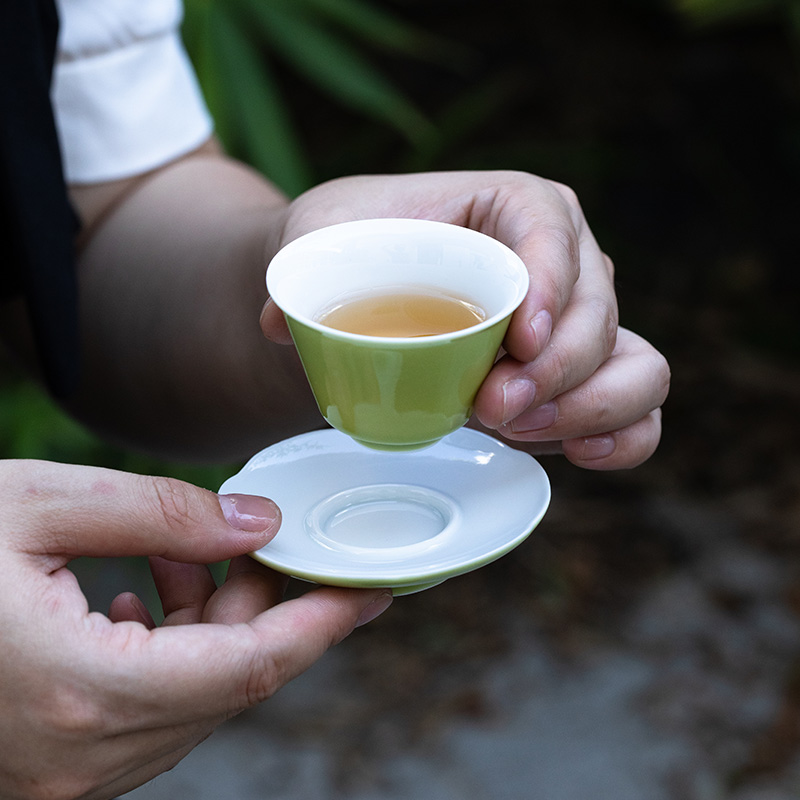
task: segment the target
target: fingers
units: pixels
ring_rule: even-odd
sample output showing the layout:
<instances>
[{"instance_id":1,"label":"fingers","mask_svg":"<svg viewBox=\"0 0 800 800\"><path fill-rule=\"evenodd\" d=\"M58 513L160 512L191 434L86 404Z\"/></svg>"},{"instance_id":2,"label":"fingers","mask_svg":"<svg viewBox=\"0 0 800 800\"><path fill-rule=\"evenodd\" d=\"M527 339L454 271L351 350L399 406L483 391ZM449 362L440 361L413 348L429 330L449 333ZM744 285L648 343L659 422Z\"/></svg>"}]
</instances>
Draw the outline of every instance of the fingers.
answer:
<instances>
[{"instance_id":1,"label":"fingers","mask_svg":"<svg viewBox=\"0 0 800 800\"><path fill-rule=\"evenodd\" d=\"M6 502L0 509L0 522L5 521L17 548L25 552L71 557L81 555L96 557L109 556L157 555L176 561L212 563L257 549L267 543L277 533L281 514L273 502L265 498L239 495L220 497L213 493L174 479L130 474L112 470L34 461L7 462L0 463L0 483Z\"/></svg>"},{"instance_id":2,"label":"fingers","mask_svg":"<svg viewBox=\"0 0 800 800\"><path fill-rule=\"evenodd\" d=\"M149 631L122 631L128 656L126 692L147 697L148 701L136 723L136 727L188 724L194 720L229 716L268 697L319 659L327 649L345 637L358 625L375 617L389 606L393 597L388 590L344 589L325 587L280 604L258 615L248 623L228 625L216 624L164 627Z\"/></svg>"},{"instance_id":3,"label":"fingers","mask_svg":"<svg viewBox=\"0 0 800 800\"><path fill-rule=\"evenodd\" d=\"M554 184L548 181L532 179L531 192L535 200L532 207L524 205L498 222L497 236L511 246L527 266L530 278L529 290L525 299L513 317L506 338L505 346L509 353L520 362L533 361L547 345L552 331L569 301L574 287L581 275L583 250L587 250L594 242L590 237L580 240L584 229L577 200L572 196L577 211L574 215L567 199L561 195ZM513 202L507 202L503 207L513 209ZM512 184L512 191L519 191L521 187Z\"/></svg>"},{"instance_id":4,"label":"fingers","mask_svg":"<svg viewBox=\"0 0 800 800\"><path fill-rule=\"evenodd\" d=\"M204 565L180 563L157 557L149 558L151 571L162 605L165 626L198 623L202 620L205 606L216 590L216 584L208 568Z\"/></svg>"},{"instance_id":5,"label":"fingers","mask_svg":"<svg viewBox=\"0 0 800 800\"><path fill-rule=\"evenodd\" d=\"M111 622L122 622L126 621L137 622L143 625L148 629L152 629L156 627L155 621L147 608L138 596L130 592L125 592L114 598L110 606L108 615Z\"/></svg>"},{"instance_id":6,"label":"fingers","mask_svg":"<svg viewBox=\"0 0 800 800\"><path fill-rule=\"evenodd\" d=\"M527 297L513 317L504 344L507 354L490 373L476 397L475 412L480 422L490 428L498 428L533 406L538 406L586 380L608 357L614 348L618 317L613 281L613 263L601 251L584 218L576 197L568 187L531 177L535 191L529 188L536 200L532 207L517 204L516 210L510 196L502 208L509 209L497 224L498 236L511 245L527 265L530 273L530 286ZM512 191L519 191L520 186L511 183Z\"/></svg>"},{"instance_id":7,"label":"fingers","mask_svg":"<svg viewBox=\"0 0 800 800\"><path fill-rule=\"evenodd\" d=\"M250 673L243 698L250 704L259 702L272 694L278 686L282 686L304 671L322 656L325 651L346 637L357 627L374 619L391 605L393 598L390 590L366 590L323 587L308 593L297 599L283 603L252 621L251 627L262 640L269 642L269 656Z\"/></svg>"},{"instance_id":8,"label":"fingers","mask_svg":"<svg viewBox=\"0 0 800 800\"><path fill-rule=\"evenodd\" d=\"M361 176L336 180L315 188L296 199L288 208L281 245L311 230L350 219L366 219L370 217L412 217L436 220L471 228L498 239L513 249L528 266L531 280L528 296L512 320L505 345L512 356L521 362L532 361L544 348L572 294L573 287L593 260L606 275L608 271L601 253L586 223L575 193L566 186L535 176L514 171L427 173L390 176ZM291 341L284 321L275 305L268 302L261 315L262 330L269 339L285 345Z\"/></svg>"},{"instance_id":9,"label":"fingers","mask_svg":"<svg viewBox=\"0 0 800 800\"><path fill-rule=\"evenodd\" d=\"M267 568L246 555L231 560L226 581L218 589L210 571L206 566L174 562L161 558L150 558L151 571L162 605L165 626L193 624L202 622L224 624L248 622L261 613L280 602L289 578ZM132 593L124 593L113 600L109 613L112 622L129 621L139 622L152 630L156 623L140 599Z\"/></svg>"},{"instance_id":10,"label":"fingers","mask_svg":"<svg viewBox=\"0 0 800 800\"><path fill-rule=\"evenodd\" d=\"M635 467L647 460L654 452L660 440L661 430L661 409L656 409L640 420L623 429L597 436L562 441L562 450L567 459L581 467L598 470L611 470Z\"/></svg>"},{"instance_id":11,"label":"fingers","mask_svg":"<svg viewBox=\"0 0 800 800\"><path fill-rule=\"evenodd\" d=\"M481 387L475 401L475 412L482 423L492 429L510 422L533 406L539 406L565 391L582 383L606 361L615 348L617 331L617 307L606 266L598 265L605 260L599 253L587 259L592 266L584 269L568 303L542 352L533 361L521 362L510 353L498 362Z\"/></svg>"},{"instance_id":12,"label":"fingers","mask_svg":"<svg viewBox=\"0 0 800 800\"><path fill-rule=\"evenodd\" d=\"M661 407L669 388L669 369L663 357L641 338L618 327L618 312L613 283L613 263L599 248L584 219L575 195L567 187L551 184L563 198L562 206L551 200L549 217L531 222L532 235L514 247L531 269L531 291L512 320L505 343L507 353L494 367L474 401L477 420L513 440L536 443L536 451L551 450L556 444L571 462L590 469L616 469L637 466L652 455L661 437Z\"/></svg>"},{"instance_id":13,"label":"fingers","mask_svg":"<svg viewBox=\"0 0 800 800\"><path fill-rule=\"evenodd\" d=\"M280 602L289 578L267 568L246 555L231 560L226 581L218 588L207 566L174 562L161 558L150 558L151 571L162 605L165 626L193 624L202 622L224 624L246 622ZM113 600L108 615L112 622L132 621L137 622L152 630L156 625L149 610L134 593L123 593Z\"/></svg>"},{"instance_id":14,"label":"fingers","mask_svg":"<svg viewBox=\"0 0 800 800\"><path fill-rule=\"evenodd\" d=\"M362 623L386 609L392 598L389 591L323 588L269 609L281 592L284 579L241 561L232 565L229 585L215 592L209 579L197 576L199 567L173 561L213 561L235 549L249 550L273 534L278 515L274 505L257 497L237 496L221 502L216 495L179 482L154 485L154 480L110 471L32 462L0 464L0 487L9 502L0 505L0 519L7 523L9 545L21 554L129 555L155 552L163 555L152 562L169 622L194 622L204 607L208 624L171 624L155 628L135 598L126 594L114 600L111 620L89 612L72 575L58 565L59 557L47 557L29 580L37 582L36 607L45 616L48 641L60 643L53 648L92 691L79 692L87 718L112 720L119 733L220 720L272 694ZM35 561L17 558L21 569ZM264 519L265 531L251 531L259 525ZM22 597L19 608L31 608ZM58 578L63 574L70 577L68 584ZM230 519L245 529L231 527Z\"/></svg>"},{"instance_id":15,"label":"fingers","mask_svg":"<svg viewBox=\"0 0 800 800\"><path fill-rule=\"evenodd\" d=\"M223 624L233 624L241 622L248 622L259 614L276 605L281 601L289 579L246 556L231 560L225 583L211 596L203 611L202 621Z\"/></svg>"},{"instance_id":16,"label":"fingers","mask_svg":"<svg viewBox=\"0 0 800 800\"><path fill-rule=\"evenodd\" d=\"M640 337L624 328L620 328L616 347L612 355L587 381L539 406L531 407L499 429L504 436L517 441L542 443L562 441L562 451L568 459L581 466L596 469L611 469L635 466L650 456L659 442L661 429L659 409L667 397L670 379L669 367L663 356Z\"/></svg>"},{"instance_id":17,"label":"fingers","mask_svg":"<svg viewBox=\"0 0 800 800\"><path fill-rule=\"evenodd\" d=\"M512 319L505 343L506 350L520 362L531 362L543 352L552 332L559 326L562 314L575 299L575 288L590 277L593 285L592 291L608 305L611 316L615 316L615 297L611 279L612 265L601 251L588 226L575 193L566 186L539 178L517 175L499 190L497 201L504 211L498 219L495 235L513 248L528 267L530 282L528 295Z\"/></svg>"}]
</instances>

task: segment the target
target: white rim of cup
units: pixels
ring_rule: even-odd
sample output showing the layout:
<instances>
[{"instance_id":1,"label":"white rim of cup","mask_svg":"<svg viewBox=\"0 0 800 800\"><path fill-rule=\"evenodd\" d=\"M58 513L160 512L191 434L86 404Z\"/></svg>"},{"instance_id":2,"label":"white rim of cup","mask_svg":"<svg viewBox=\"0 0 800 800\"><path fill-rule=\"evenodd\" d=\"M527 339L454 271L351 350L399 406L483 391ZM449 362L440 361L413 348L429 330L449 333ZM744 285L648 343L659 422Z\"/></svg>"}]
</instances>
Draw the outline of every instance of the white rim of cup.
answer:
<instances>
[{"instance_id":1,"label":"white rim of cup","mask_svg":"<svg viewBox=\"0 0 800 800\"><path fill-rule=\"evenodd\" d=\"M350 221L323 227L302 235L282 247L268 265L266 279L269 296L284 313L301 323L330 337L350 341L359 341L384 344L428 346L438 341L446 341L471 335L491 327L510 315L520 306L528 291L530 278L523 261L512 249L500 241L478 231L451 223L413 218L378 218ZM476 324L460 330L421 337L391 337L373 336L342 331L319 323L304 313L299 313L288 303L275 296L275 290L279 288L284 269L283 262L297 250L307 245L316 238L321 238L334 229L365 227L376 223L387 224L401 227L407 223L409 228L445 226L449 229L458 228L469 236L491 241L493 246L517 269L517 293L513 300L506 304L502 310Z\"/></svg>"}]
</instances>

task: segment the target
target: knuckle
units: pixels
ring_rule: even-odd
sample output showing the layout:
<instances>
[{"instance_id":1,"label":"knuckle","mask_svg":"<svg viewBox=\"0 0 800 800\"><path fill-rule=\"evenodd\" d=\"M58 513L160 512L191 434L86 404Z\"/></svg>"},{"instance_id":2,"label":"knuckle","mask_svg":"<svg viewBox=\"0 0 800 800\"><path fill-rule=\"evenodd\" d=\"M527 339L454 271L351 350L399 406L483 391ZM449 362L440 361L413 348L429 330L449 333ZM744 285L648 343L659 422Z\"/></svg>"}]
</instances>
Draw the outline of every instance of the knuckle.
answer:
<instances>
[{"instance_id":1,"label":"knuckle","mask_svg":"<svg viewBox=\"0 0 800 800\"><path fill-rule=\"evenodd\" d=\"M602 253L602 257L610 278L613 283L615 275L615 266L614 262L611 257L604 253Z\"/></svg>"},{"instance_id":2,"label":"knuckle","mask_svg":"<svg viewBox=\"0 0 800 800\"><path fill-rule=\"evenodd\" d=\"M257 705L273 696L286 681L282 679L283 669L280 661L273 653L261 652L252 657L249 667L246 672L246 677L242 692L242 705L247 708Z\"/></svg>"},{"instance_id":3,"label":"knuckle","mask_svg":"<svg viewBox=\"0 0 800 800\"><path fill-rule=\"evenodd\" d=\"M593 332L604 360L610 356L616 347L619 325L619 315L618 308L615 298L604 293L602 294L597 293L588 297L586 302L587 314L592 313L590 319Z\"/></svg>"},{"instance_id":4,"label":"knuckle","mask_svg":"<svg viewBox=\"0 0 800 800\"><path fill-rule=\"evenodd\" d=\"M556 224L543 224L539 230L539 235L546 240L554 255L553 259L560 267L572 283L576 282L580 275L580 246L576 232L568 227ZM560 280L564 275L553 276Z\"/></svg>"},{"instance_id":5,"label":"knuckle","mask_svg":"<svg viewBox=\"0 0 800 800\"><path fill-rule=\"evenodd\" d=\"M583 230L586 224L584 212L577 192L568 185L555 181L550 181L551 186L553 187L559 197L571 219L576 230L580 231Z\"/></svg>"},{"instance_id":6,"label":"knuckle","mask_svg":"<svg viewBox=\"0 0 800 800\"><path fill-rule=\"evenodd\" d=\"M561 182L553 181L552 184L565 203L571 210L581 212L581 206L579 198L575 190L569 186Z\"/></svg>"},{"instance_id":7,"label":"knuckle","mask_svg":"<svg viewBox=\"0 0 800 800\"><path fill-rule=\"evenodd\" d=\"M604 323L603 334L606 347L604 353L606 358L610 357L616 347L619 327L619 323L618 310L616 304L611 303L608 307L604 316Z\"/></svg>"},{"instance_id":8,"label":"knuckle","mask_svg":"<svg viewBox=\"0 0 800 800\"><path fill-rule=\"evenodd\" d=\"M628 455L625 467L632 468L638 466L646 461L655 453L661 438L661 416L659 412L653 411L633 427L633 435L629 436L628 447Z\"/></svg>"},{"instance_id":9,"label":"knuckle","mask_svg":"<svg viewBox=\"0 0 800 800\"><path fill-rule=\"evenodd\" d=\"M550 397L560 394L566 388L571 370L571 357L559 346L551 343L548 347L547 351L548 365L548 374L552 376L550 391L543 393Z\"/></svg>"},{"instance_id":10,"label":"knuckle","mask_svg":"<svg viewBox=\"0 0 800 800\"><path fill-rule=\"evenodd\" d=\"M169 530L175 531L183 529L192 519L191 504L189 487L184 482L172 478L157 476L148 476L146 480L148 490L147 494L155 511L163 520Z\"/></svg>"},{"instance_id":11,"label":"knuckle","mask_svg":"<svg viewBox=\"0 0 800 800\"><path fill-rule=\"evenodd\" d=\"M656 360L657 358L656 368L658 377L657 382L658 386L657 403L659 408L665 403L670 391L671 383L671 369L666 357L659 352L656 352Z\"/></svg>"},{"instance_id":12,"label":"knuckle","mask_svg":"<svg viewBox=\"0 0 800 800\"><path fill-rule=\"evenodd\" d=\"M608 391L589 381L581 390L581 406L591 412L593 427L599 430L610 430L614 423L616 408Z\"/></svg>"}]
</instances>

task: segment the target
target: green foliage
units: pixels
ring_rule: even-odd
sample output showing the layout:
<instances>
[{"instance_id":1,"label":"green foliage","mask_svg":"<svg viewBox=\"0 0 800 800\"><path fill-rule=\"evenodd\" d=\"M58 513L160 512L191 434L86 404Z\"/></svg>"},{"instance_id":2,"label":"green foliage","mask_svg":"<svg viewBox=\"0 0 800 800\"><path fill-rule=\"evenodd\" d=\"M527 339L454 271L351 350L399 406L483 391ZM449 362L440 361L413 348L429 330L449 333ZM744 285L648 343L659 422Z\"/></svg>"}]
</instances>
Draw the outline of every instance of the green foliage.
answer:
<instances>
[{"instance_id":1,"label":"green foliage","mask_svg":"<svg viewBox=\"0 0 800 800\"><path fill-rule=\"evenodd\" d=\"M262 57L253 38L247 33L230 7L214 2L202 4L203 14L190 22L187 18L187 31L200 30L187 38L195 43L193 50L196 67L210 108L215 118L218 133L228 150L254 165L290 194L295 194L306 188L310 181L310 169L299 145L300 140L266 59Z\"/></svg>"},{"instance_id":2,"label":"green foliage","mask_svg":"<svg viewBox=\"0 0 800 800\"><path fill-rule=\"evenodd\" d=\"M97 461L99 444L83 428L63 414L47 396L32 383L20 379L9 381L0 392L0 451L5 458L26 458L89 463Z\"/></svg>"},{"instance_id":3,"label":"green foliage","mask_svg":"<svg viewBox=\"0 0 800 800\"><path fill-rule=\"evenodd\" d=\"M793 46L796 53L800 54L800 0L672 0L673 5L679 13L695 27L705 29L723 26L742 26L761 21L774 21L778 23Z\"/></svg>"},{"instance_id":4,"label":"green foliage","mask_svg":"<svg viewBox=\"0 0 800 800\"><path fill-rule=\"evenodd\" d=\"M772 11L784 5L791 5L792 1L780 0L675 0L676 7L682 14L695 23L706 25L750 20L753 16L758 16Z\"/></svg>"},{"instance_id":5,"label":"green foliage","mask_svg":"<svg viewBox=\"0 0 800 800\"><path fill-rule=\"evenodd\" d=\"M800 46L800 0L673 0L673 5L683 17L699 27L707 27L721 25L741 25L768 18L777 19L786 25L789 34L794 40Z\"/></svg>"},{"instance_id":6,"label":"green foliage","mask_svg":"<svg viewBox=\"0 0 800 800\"><path fill-rule=\"evenodd\" d=\"M110 445L92 434L70 417L37 385L11 371L6 363L2 365L5 375L0 390L0 457L16 459L37 459L88 465L102 466L140 474L159 474L178 478L215 491L227 477L238 469L238 465L225 465L210 467L168 462Z\"/></svg>"},{"instance_id":7,"label":"green foliage","mask_svg":"<svg viewBox=\"0 0 800 800\"><path fill-rule=\"evenodd\" d=\"M413 147L429 147L436 136L435 126L376 65L370 53L380 53L408 59L459 65L468 57L460 47L413 27L366 0L187 0L184 36L220 135L229 151L261 170L290 195L298 194L314 182L314 171L293 118L290 101L285 95L286 88L275 76L275 65L287 69L342 106L375 121L400 134Z\"/></svg>"}]
</instances>

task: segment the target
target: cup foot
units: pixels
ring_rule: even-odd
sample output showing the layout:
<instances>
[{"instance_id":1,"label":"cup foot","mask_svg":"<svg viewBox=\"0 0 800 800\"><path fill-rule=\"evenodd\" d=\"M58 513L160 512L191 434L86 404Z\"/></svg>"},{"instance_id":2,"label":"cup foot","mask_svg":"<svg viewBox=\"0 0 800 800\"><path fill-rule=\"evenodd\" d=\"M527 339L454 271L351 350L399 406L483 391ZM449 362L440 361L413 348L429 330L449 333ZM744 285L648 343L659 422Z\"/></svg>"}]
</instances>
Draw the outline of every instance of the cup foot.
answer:
<instances>
[{"instance_id":1,"label":"cup foot","mask_svg":"<svg viewBox=\"0 0 800 800\"><path fill-rule=\"evenodd\" d=\"M383 483L352 488L326 497L309 510L305 518L305 527L308 534L325 547L369 557L371 553L380 559L393 558L403 559L421 550L426 550L439 544L448 536L459 516L458 508L450 498L432 488L404 483Z\"/></svg>"},{"instance_id":2,"label":"cup foot","mask_svg":"<svg viewBox=\"0 0 800 800\"><path fill-rule=\"evenodd\" d=\"M437 438L417 443L407 444L403 443L399 444L373 442L351 437L355 441L359 444L372 450L387 452L410 452L422 450L430 447L437 443L441 438Z\"/></svg>"}]
</instances>

